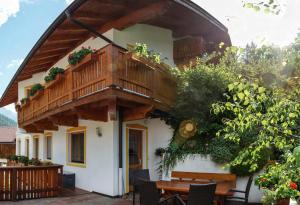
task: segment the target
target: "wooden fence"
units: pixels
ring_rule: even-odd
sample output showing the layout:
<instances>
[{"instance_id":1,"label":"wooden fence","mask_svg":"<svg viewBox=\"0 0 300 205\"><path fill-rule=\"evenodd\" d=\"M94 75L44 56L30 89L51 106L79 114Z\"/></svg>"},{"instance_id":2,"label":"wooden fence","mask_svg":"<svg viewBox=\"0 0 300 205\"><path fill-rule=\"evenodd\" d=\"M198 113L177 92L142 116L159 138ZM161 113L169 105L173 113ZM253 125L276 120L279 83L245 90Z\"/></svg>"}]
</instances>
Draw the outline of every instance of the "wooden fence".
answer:
<instances>
[{"instance_id":1,"label":"wooden fence","mask_svg":"<svg viewBox=\"0 0 300 205\"><path fill-rule=\"evenodd\" d=\"M17 167L0 167L0 201L13 201L29 199L33 199L59 196L62 184L63 165L52 165L50 166L39 166Z\"/></svg>"},{"instance_id":2,"label":"wooden fence","mask_svg":"<svg viewBox=\"0 0 300 205\"><path fill-rule=\"evenodd\" d=\"M16 151L16 145L15 143L13 144L0 144L0 158L7 158L12 155L15 155Z\"/></svg>"}]
</instances>

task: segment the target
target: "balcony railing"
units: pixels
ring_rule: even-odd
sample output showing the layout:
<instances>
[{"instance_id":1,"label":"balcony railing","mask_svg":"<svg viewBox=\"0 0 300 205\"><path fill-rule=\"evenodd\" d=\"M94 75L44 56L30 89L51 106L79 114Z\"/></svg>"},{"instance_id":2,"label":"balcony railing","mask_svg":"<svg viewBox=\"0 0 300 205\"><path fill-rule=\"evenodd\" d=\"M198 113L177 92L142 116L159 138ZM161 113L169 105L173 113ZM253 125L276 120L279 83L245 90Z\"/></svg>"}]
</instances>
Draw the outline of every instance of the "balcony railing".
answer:
<instances>
[{"instance_id":1,"label":"balcony railing","mask_svg":"<svg viewBox=\"0 0 300 205\"><path fill-rule=\"evenodd\" d=\"M44 113L58 108L72 102L77 101L83 98L103 91L111 87L117 87L123 91L127 92L148 98L167 106L171 105L174 98L175 86L175 82L167 71L159 66L155 68L132 58L126 50L111 44L97 51L96 53L86 57L81 63L66 70L61 79L49 88L45 88L42 95L32 100L20 109L18 115L18 120L20 124L37 117Z\"/></svg>"}]
</instances>

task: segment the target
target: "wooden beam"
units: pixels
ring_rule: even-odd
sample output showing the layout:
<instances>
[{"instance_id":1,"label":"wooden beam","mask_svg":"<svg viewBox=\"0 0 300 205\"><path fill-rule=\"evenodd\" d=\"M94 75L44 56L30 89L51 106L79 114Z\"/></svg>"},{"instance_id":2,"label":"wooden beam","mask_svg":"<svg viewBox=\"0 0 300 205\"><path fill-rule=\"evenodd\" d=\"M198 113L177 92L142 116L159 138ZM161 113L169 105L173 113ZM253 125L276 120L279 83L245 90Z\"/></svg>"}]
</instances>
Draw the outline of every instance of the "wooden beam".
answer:
<instances>
[{"instance_id":1,"label":"wooden beam","mask_svg":"<svg viewBox=\"0 0 300 205\"><path fill-rule=\"evenodd\" d=\"M162 15L167 11L171 4L171 2L167 0L162 0L160 1L152 4L141 9L135 11L131 13L116 20L107 23L102 26L97 30L102 33L103 33L112 28L115 28L121 30L135 24L147 21L154 18Z\"/></svg>"},{"instance_id":2,"label":"wooden beam","mask_svg":"<svg viewBox=\"0 0 300 205\"><path fill-rule=\"evenodd\" d=\"M24 127L21 128L23 129L28 133L44 133L44 131L42 130L37 129L34 125L30 124L32 125L28 125Z\"/></svg>"},{"instance_id":3,"label":"wooden beam","mask_svg":"<svg viewBox=\"0 0 300 205\"><path fill-rule=\"evenodd\" d=\"M109 102L108 107L108 117L110 121L116 121L117 119L117 104L116 100L113 100Z\"/></svg>"},{"instance_id":4,"label":"wooden beam","mask_svg":"<svg viewBox=\"0 0 300 205\"><path fill-rule=\"evenodd\" d=\"M43 130L43 131L45 130L58 131L58 126L54 125L51 121L38 121L40 122L36 122L32 124L39 130Z\"/></svg>"},{"instance_id":5,"label":"wooden beam","mask_svg":"<svg viewBox=\"0 0 300 205\"><path fill-rule=\"evenodd\" d=\"M146 105L142 106L125 110L123 114L123 120L126 121L138 120L147 118L150 113L154 110L154 106L152 105Z\"/></svg>"},{"instance_id":6,"label":"wooden beam","mask_svg":"<svg viewBox=\"0 0 300 205\"><path fill-rule=\"evenodd\" d=\"M67 43L72 42L79 41L83 38L79 38L73 37L75 38L69 38L57 40L51 40L47 41L47 44L51 44L49 45L53 44L65 42Z\"/></svg>"},{"instance_id":7,"label":"wooden beam","mask_svg":"<svg viewBox=\"0 0 300 205\"><path fill-rule=\"evenodd\" d=\"M39 65L41 63L50 62L51 60L51 62L56 60L58 58L56 57L52 57L45 60L46 59L36 59L32 58L29 62L28 64L32 64L30 65L34 64L35 66L35 64Z\"/></svg>"},{"instance_id":8,"label":"wooden beam","mask_svg":"<svg viewBox=\"0 0 300 205\"><path fill-rule=\"evenodd\" d=\"M70 33L60 34L55 34L50 37L47 40L51 42L52 41L56 41L66 39L79 39L81 38L83 34L81 33L76 33L68 32Z\"/></svg>"},{"instance_id":9,"label":"wooden beam","mask_svg":"<svg viewBox=\"0 0 300 205\"><path fill-rule=\"evenodd\" d=\"M52 51L64 50L69 49L72 45L72 44L64 42L60 42L62 43L51 44L51 45L46 44L41 47L38 53L40 54L41 53L46 53Z\"/></svg>"},{"instance_id":10,"label":"wooden beam","mask_svg":"<svg viewBox=\"0 0 300 205\"><path fill-rule=\"evenodd\" d=\"M74 110L78 118L86 120L101 121L106 122L108 121L107 112L107 108L97 109L91 109L86 107L82 108L76 107L78 108L74 108Z\"/></svg>"},{"instance_id":11,"label":"wooden beam","mask_svg":"<svg viewBox=\"0 0 300 205\"><path fill-rule=\"evenodd\" d=\"M58 116L49 116L48 119L50 121L55 125L65 126L74 127L78 127L78 119L76 115L70 116L60 115L56 115Z\"/></svg>"}]
</instances>

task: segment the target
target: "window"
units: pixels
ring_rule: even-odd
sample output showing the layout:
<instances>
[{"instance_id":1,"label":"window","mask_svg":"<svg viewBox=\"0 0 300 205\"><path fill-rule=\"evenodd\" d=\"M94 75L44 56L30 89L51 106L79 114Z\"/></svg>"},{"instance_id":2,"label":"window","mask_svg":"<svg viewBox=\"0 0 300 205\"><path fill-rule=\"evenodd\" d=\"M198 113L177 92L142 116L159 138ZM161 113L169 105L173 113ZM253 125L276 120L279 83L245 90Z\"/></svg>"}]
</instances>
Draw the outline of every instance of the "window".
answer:
<instances>
[{"instance_id":1,"label":"window","mask_svg":"<svg viewBox=\"0 0 300 205\"><path fill-rule=\"evenodd\" d=\"M33 140L34 144L34 157L32 157L38 159L39 157L39 140L38 136L36 136L33 138L34 142Z\"/></svg>"},{"instance_id":2,"label":"window","mask_svg":"<svg viewBox=\"0 0 300 205\"><path fill-rule=\"evenodd\" d=\"M47 160L51 160L52 158L52 134L50 133L48 133L45 135L46 139L46 158Z\"/></svg>"},{"instance_id":3,"label":"window","mask_svg":"<svg viewBox=\"0 0 300 205\"><path fill-rule=\"evenodd\" d=\"M20 139L16 142L18 142L18 155L21 155L21 140Z\"/></svg>"},{"instance_id":4,"label":"window","mask_svg":"<svg viewBox=\"0 0 300 205\"><path fill-rule=\"evenodd\" d=\"M29 139L25 139L25 156L29 157Z\"/></svg>"},{"instance_id":5,"label":"window","mask_svg":"<svg viewBox=\"0 0 300 205\"><path fill-rule=\"evenodd\" d=\"M73 128L69 130L68 129L67 139L68 145L67 143L68 155L68 164L71 165L78 165L82 167L85 167L85 156L86 148L85 137L86 133L85 128L81 127L77 128Z\"/></svg>"}]
</instances>

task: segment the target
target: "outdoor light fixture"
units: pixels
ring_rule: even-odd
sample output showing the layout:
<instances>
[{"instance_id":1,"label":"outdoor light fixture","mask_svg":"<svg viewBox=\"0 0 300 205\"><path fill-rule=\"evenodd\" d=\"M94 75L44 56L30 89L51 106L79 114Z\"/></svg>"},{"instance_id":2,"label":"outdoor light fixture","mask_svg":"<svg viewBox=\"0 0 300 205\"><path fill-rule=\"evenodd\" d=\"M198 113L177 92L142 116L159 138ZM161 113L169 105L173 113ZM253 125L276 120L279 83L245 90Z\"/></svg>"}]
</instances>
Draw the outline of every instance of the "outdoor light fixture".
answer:
<instances>
[{"instance_id":1,"label":"outdoor light fixture","mask_svg":"<svg viewBox=\"0 0 300 205\"><path fill-rule=\"evenodd\" d=\"M98 137L102 137L102 131L101 127L97 127L96 130L96 134L97 132Z\"/></svg>"}]
</instances>

